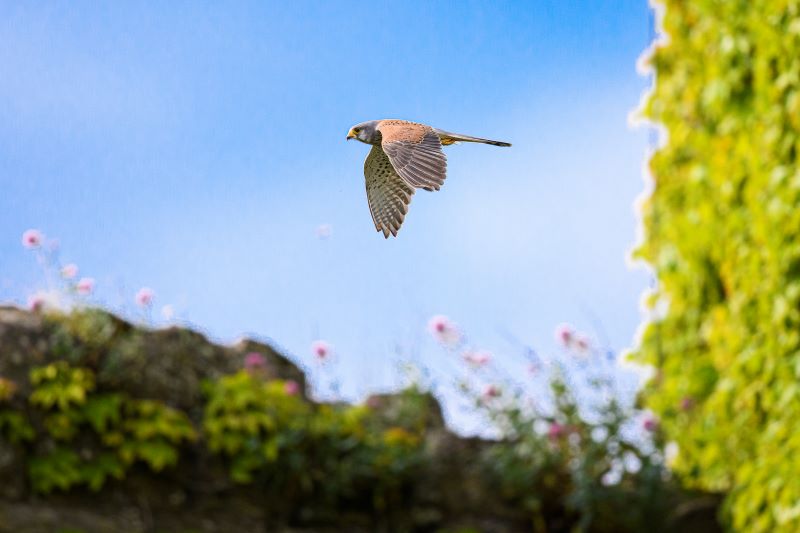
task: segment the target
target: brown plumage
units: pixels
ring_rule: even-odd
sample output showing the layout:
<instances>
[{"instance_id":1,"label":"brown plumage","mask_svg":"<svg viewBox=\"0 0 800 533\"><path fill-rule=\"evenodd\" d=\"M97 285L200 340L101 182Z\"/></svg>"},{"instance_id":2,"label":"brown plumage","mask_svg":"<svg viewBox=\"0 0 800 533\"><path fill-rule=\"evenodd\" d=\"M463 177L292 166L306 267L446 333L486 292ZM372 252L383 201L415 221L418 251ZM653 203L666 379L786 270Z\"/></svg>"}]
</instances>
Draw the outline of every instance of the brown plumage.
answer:
<instances>
[{"instance_id":1,"label":"brown plumage","mask_svg":"<svg viewBox=\"0 0 800 533\"><path fill-rule=\"evenodd\" d=\"M347 139L355 138L373 146L365 161L364 169L369 207L377 230L382 232L387 239L389 235L396 236L402 224L416 187L431 191L439 190L446 177L446 158L441 146L462 142L471 142L510 147L508 143L447 132L427 125L401 120L379 120L359 124L350 129Z\"/></svg>"}]
</instances>

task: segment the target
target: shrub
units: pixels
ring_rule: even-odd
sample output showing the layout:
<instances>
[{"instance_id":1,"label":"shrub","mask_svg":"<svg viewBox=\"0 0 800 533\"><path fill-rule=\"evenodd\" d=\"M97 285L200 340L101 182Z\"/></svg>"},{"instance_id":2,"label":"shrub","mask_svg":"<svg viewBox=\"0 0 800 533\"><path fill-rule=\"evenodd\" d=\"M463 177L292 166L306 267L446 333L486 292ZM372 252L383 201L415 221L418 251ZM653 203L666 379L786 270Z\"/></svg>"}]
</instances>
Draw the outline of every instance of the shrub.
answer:
<instances>
[{"instance_id":1,"label":"shrub","mask_svg":"<svg viewBox=\"0 0 800 533\"><path fill-rule=\"evenodd\" d=\"M244 370L204 384L207 397L203 426L209 448L227 458L232 479L241 483L257 482L265 493L267 502L279 494L283 501L314 495L318 497L317 504L333 513L352 500L370 501L379 510L397 501L399 488L410 482L422 463L422 428L419 424L399 425L419 418L419 413L403 417L402 421L383 421L367 406L311 404L298 395L287 392L286 383L279 380L265 381L256 374ZM401 395L412 402L419 393L410 389Z\"/></svg>"},{"instance_id":2,"label":"shrub","mask_svg":"<svg viewBox=\"0 0 800 533\"><path fill-rule=\"evenodd\" d=\"M488 476L510 502L527 510L535 531L561 530L607 532L632 531L667 531L676 505L685 495L672 483L664 463L660 431L657 420L621 402L611 380L604 378L592 378L580 388L584 393L590 388L601 400L591 405L580 405L560 371L556 371L550 380L549 408L533 408L525 400L523 391L514 392L509 386L499 388L494 397L476 396L478 406L502 432L502 438L486 450L485 463Z\"/></svg>"},{"instance_id":3,"label":"shrub","mask_svg":"<svg viewBox=\"0 0 800 533\"><path fill-rule=\"evenodd\" d=\"M196 439L196 433L186 414L154 400L132 399L120 393L96 393L94 372L86 367L73 367L63 360L30 370L30 382L34 387L28 399L33 411L29 414L44 433L38 441L38 452L29 459L28 470L33 489L46 494L54 489L66 490L75 485L85 485L95 491L101 489L108 478L122 479L128 467L139 460L155 471L177 463L181 443ZM0 413L0 429L5 424L18 439L32 440L34 434L22 413L9 411ZM80 446L81 454L76 451Z\"/></svg>"}]
</instances>

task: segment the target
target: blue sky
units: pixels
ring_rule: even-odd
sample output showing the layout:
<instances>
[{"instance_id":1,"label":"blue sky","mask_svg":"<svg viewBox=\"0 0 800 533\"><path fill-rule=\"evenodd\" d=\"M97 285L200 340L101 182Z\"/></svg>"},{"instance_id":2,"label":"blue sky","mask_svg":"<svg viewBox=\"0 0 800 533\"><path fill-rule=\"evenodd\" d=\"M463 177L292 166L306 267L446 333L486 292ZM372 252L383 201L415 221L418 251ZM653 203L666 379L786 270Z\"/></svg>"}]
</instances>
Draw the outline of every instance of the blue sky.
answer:
<instances>
[{"instance_id":1,"label":"blue sky","mask_svg":"<svg viewBox=\"0 0 800 533\"><path fill-rule=\"evenodd\" d=\"M151 286L157 293L156 305L173 304L181 318L224 342L245 334L271 339L303 364L310 362L309 343L320 337L334 344L345 389L356 395L393 384L398 353L434 368L448 368L444 355L424 331L429 316L441 313L460 323L473 342L514 366L522 348L510 336L545 353L556 350L552 332L558 322L571 322L617 349L630 345L639 320L638 296L650 284L647 272L628 268L625 258L637 235L633 201L642 189L641 168L646 149L646 131L629 129L627 118L649 81L636 75L635 62L648 40L648 9L645 1L544 1L530 2L137 2L1 3L0 16L0 300L21 302L42 284L34 259L20 247L20 233L32 226L60 240L63 258L98 280L97 303L125 310L138 287ZM405 118L457 132L513 142L512 149L467 144L448 148L448 180L440 193L417 193L398 239L387 240L374 231L365 197L362 164L369 147L344 140L350 125L376 118ZM334 227L331 239L318 240L314 228L326 222Z\"/></svg>"}]
</instances>

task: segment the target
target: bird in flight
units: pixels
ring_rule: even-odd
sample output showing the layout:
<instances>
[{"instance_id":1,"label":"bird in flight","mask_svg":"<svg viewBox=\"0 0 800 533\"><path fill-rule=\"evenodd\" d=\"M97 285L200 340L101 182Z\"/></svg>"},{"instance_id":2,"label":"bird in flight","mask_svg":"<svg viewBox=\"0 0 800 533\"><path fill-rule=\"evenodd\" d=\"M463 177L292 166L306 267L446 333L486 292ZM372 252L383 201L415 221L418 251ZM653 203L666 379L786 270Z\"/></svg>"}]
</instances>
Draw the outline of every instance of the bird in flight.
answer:
<instances>
[{"instance_id":1,"label":"bird in flight","mask_svg":"<svg viewBox=\"0 0 800 533\"><path fill-rule=\"evenodd\" d=\"M442 147L459 142L470 142L509 147L510 143L485 139L444 131L427 125L401 120L388 119L364 122L351 127L346 140L355 139L373 146L364 163L368 203L376 229L386 237L396 236L403 222L415 189L420 188L429 191L439 190L446 178L446 158Z\"/></svg>"}]
</instances>

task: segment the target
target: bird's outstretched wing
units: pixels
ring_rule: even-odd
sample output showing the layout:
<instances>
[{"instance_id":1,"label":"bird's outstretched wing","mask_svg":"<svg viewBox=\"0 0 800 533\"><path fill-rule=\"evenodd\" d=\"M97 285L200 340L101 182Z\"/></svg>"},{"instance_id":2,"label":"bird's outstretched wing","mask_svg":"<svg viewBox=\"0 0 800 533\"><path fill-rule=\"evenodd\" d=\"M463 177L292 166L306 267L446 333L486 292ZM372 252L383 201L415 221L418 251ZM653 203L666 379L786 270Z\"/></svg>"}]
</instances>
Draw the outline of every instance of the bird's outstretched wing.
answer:
<instances>
[{"instance_id":1,"label":"bird's outstretched wing","mask_svg":"<svg viewBox=\"0 0 800 533\"><path fill-rule=\"evenodd\" d=\"M446 159L439 136L431 127L411 122L396 120L384 120L379 122L377 129L381 133L383 149L397 173L411 186L431 191L440 189L444 182L446 175Z\"/></svg>"},{"instance_id":2,"label":"bird's outstretched wing","mask_svg":"<svg viewBox=\"0 0 800 533\"><path fill-rule=\"evenodd\" d=\"M414 192L414 188L401 178L395 170L388 156L380 146L374 145L365 160L364 169L368 202L372 217L377 231L382 231L386 239L390 234L396 236L402 224L410 202Z\"/></svg>"}]
</instances>

